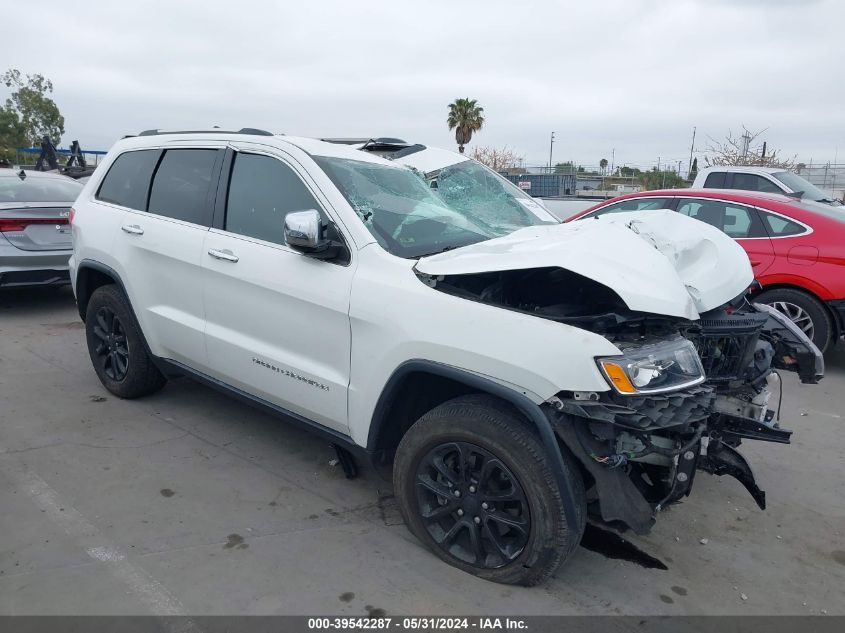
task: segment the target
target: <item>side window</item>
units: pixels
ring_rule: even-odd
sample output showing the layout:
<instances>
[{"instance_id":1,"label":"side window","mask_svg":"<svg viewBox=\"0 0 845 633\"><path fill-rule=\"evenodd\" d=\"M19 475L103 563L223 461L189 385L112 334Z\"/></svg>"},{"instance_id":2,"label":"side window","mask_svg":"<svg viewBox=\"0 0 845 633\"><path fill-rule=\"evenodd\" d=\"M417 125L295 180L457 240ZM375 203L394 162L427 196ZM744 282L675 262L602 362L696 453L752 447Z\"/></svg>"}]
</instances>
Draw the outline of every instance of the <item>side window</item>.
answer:
<instances>
[{"instance_id":1,"label":"side window","mask_svg":"<svg viewBox=\"0 0 845 633\"><path fill-rule=\"evenodd\" d=\"M668 208L670 198L646 197L648 198L636 198L626 199L599 209L583 217L586 218L592 218L601 216L606 214L624 212L660 209Z\"/></svg>"},{"instance_id":2,"label":"side window","mask_svg":"<svg viewBox=\"0 0 845 633\"><path fill-rule=\"evenodd\" d=\"M782 193L782 189L767 179L759 175L755 174L734 173L731 188L734 189L755 191L777 193Z\"/></svg>"},{"instance_id":3,"label":"side window","mask_svg":"<svg viewBox=\"0 0 845 633\"><path fill-rule=\"evenodd\" d=\"M784 217L777 215L761 212L767 229L771 237L784 237L798 235L804 233L807 229L803 226Z\"/></svg>"},{"instance_id":4,"label":"side window","mask_svg":"<svg viewBox=\"0 0 845 633\"><path fill-rule=\"evenodd\" d=\"M149 212L176 219L206 226L210 225L210 209L208 203L208 195L214 166L219 150L213 149L174 149L166 151L155 174L151 190L148 208Z\"/></svg>"},{"instance_id":5,"label":"side window","mask_svg":"<svg viewBox=\"0 0 845 633\"><path fill-rule=\"evenodd\" d=\"M284 245L284 217L290 212L321 208L301 179L289 166L272 157L246 153L238 153L235 158L229 185L225 223L225 231Z\"/></svg>"},{"instance_id":6,"label":"side window","mask_svg":"<svg viewBox=\"0 0 845 633\"><path fill-rule=\"evenodd\" d=\"M129 151L118 156L103 180L96 195L96 199L138 210L145 210L151 177L161 150L147 150Z\"/></svg>"},{"instance_id":7,"label":"side window","mask_svg":"<svg viewBox=\"0 0 845 633\"><path fill-rule=\"evenodd\" d=\"M741 205L714 200L704 199L681 199L678 209L679 213L711 225L721 230L731 237L737 239L761 237L768 237L755 210Z\"/></svg>"},{"instance_id":8,"label":"side window","mask_svg":"<svg viewBox=\"0 0 845 633\"><path fill-rule=\"evenodd\" d=\"M725 188L726 172L710 172L705 179L704 188Z\"/></svg>"}]
</instances>

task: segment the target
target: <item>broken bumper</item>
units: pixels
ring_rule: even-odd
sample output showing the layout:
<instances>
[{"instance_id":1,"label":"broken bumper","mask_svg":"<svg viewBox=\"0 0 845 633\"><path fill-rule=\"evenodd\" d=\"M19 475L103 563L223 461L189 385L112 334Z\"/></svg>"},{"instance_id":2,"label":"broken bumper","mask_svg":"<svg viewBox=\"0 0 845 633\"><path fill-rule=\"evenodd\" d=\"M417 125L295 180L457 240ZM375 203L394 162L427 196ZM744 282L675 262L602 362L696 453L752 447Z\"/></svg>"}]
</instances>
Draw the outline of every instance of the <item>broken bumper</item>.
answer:
<instances>
[{"instance_id":1,"label":"broken bumper","mask_svg":"<svg viewBox=\"0 0 845 633\"><path fill-rule=\"evenodd\" d=\"M653 525L658 511L690 494L697 469L716 475L731 475L744 485L761 509L766 509L765 493L758 487L752 469L735 447L745 438L789 444L791 432L766 422L714 412L717 395L712 387L703 386L672 394L632 399L624 404L610 401L588 401L559 398L553 399L547 413L555 432L570 453L576 457L594 482L591 510L595 517L608 524L622 523L638 534L647 533Z\"/></svg>"}]
</instances>

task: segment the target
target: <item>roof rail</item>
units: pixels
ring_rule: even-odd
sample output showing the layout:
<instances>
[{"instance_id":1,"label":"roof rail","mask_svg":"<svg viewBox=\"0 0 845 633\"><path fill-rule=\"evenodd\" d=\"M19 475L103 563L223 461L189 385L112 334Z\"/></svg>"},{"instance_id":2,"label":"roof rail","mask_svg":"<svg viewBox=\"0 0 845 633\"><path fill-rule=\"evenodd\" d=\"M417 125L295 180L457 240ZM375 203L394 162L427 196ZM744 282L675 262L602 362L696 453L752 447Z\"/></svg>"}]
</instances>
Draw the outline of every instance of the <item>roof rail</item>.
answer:
<instances>
[{"instance_id":1,"label":"roof rail","mask_svg":"<svg viewBox=\"0 0 845 633\"><path fill-rule=\"evenodd\" d=\"M220 129L202 130L187 130L167 131L156 129L145 130L139 133L138 136L148 136L172 134L199 134L216 133L239 134L265 136L273 136L273 133L265 130L254 128L242 128L239 130L224 130Z\"/></svg>"}]
</instances>

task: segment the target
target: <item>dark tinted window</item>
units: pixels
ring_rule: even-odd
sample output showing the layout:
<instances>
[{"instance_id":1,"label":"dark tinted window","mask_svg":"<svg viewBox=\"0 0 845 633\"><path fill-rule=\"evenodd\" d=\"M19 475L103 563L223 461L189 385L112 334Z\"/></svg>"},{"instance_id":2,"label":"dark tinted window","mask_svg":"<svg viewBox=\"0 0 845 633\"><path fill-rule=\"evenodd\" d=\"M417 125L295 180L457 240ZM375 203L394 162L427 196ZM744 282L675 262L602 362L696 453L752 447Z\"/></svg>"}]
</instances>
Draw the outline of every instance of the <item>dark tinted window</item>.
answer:
<instances>
[{"instance_id":1,"label":"dark tinted window","mask_svg":"<svg viewBox=\"0 0 845 633\"><path fill-rule=\"evenodd\" d=\"M682 199L679 204L678 212L716 227L731 237L739 239L757 237L768 237L756 213L753 209L741 205L714 200L702 199Z\"/></svg>"},{"instance_id":2,"label":"dark tinted window","mask_svg":"<svg viewBox=\"0 0 845 633\"><path fill-rule=\"evenodd\" d=\"M726 172L713 172L708 174L705 180L704 187L707 188L725 188Z\"/></svg>"},{"instance_id":3,"label":"dark tinted window","mask_svg":"<svg viewBox=\"0 0 845 633\"><path fill-rule=\"evenodd\" d=\"M55 177L28 176L22 180L16 173L6 175L0 175L0 203L5 202L63 202L72 203L83 188L81 184L68 178Z\"/></svg>"},{"instance_id":4,"label":"dark tinted window","mask_svg":"<svg viewBox=\"0 0 845 633\"><path fill-rule=\"evenodd\" d=\"M614 213L668 208L670 198L647 197L645 198L637 198L627 199L607 206L597 210L585 216L587 218L598 217L605 214Z\"/></svg>"},{"instance_id":5,"label":"dark tinted window","mask_svg":"<svg viewBox=\"0 0 845 633\"><path fill-rule=\"evenodd\" d=\"M806 229L801 225L781 216L767 213L762 213L767 228L771 237L782 237L796 235L806 232Z\"/></svg>"},{"instance_id":6,"label":"dark tinted window","mask_svg":"<svg viewBox=\"0 0 845 633\"><path fill-rule=\"evenodd\" d=\"M98 199L134 209L145 211L151 176L161 151L156 149L126 152L118 157L109 170L101 185L97 195Z\"/></svg>"},{"instance_id":7,"label":"dark tinted window","mask_svg":"<svg viewBox=\"0 0 845 633\"><path fill-rule=\"evenodd\" d=\"M782 193L783 190L766 178L756 174L734 173L731 188L733 189L755 191L775 193Z\"/></svg>"},{"instance_id":8,"label":"dark tinted window","mask_svg":"<svg viewBox=\"0 0 845 633\"><path fill-rule=\"evenodd\" d=\"M225 225L225 230L242 235L280 244L284 244L283 219L287 213L320 208L313 196L295 172L285 164L271 157L244 153L238 153L235 159L229 187Z\"/></svg>"},{"instance_id":9,"label":"dark tinted window","mask_svg":"<svg viewBox=\"0 0 845 633\"><path fill-rule=\"evenodd\" d=\"M214 164L218 150L210 149L176 149L167 150L155 174L150 195L149 212L197 224L210 224L209 209L207 200Z\"/></svg>"}]
</instances>

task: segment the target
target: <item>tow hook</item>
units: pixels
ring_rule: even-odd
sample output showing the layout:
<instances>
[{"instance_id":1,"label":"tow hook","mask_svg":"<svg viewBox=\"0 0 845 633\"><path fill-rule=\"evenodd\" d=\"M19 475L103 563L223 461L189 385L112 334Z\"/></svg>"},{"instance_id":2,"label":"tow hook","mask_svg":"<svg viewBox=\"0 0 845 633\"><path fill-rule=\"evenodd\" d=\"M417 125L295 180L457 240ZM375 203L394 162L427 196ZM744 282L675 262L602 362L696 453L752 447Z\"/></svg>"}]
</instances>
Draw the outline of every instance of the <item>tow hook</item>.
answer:
<instances>
[{"instance_id":1,"label":"tow hook","mask_svg":"<svg viewBox=\"0 0 845 633\"><path fill-rule=\"evenodd\" d=\"M656 505L655 509L655 513L660 512L662 508L668 504L676 501L684 496L688 496L690 492L698 461L699 451L694 449L698 447L690 447L674 457L673 470L675 474L671 490L667 496Z\"/></svg>"}]
</instances>

